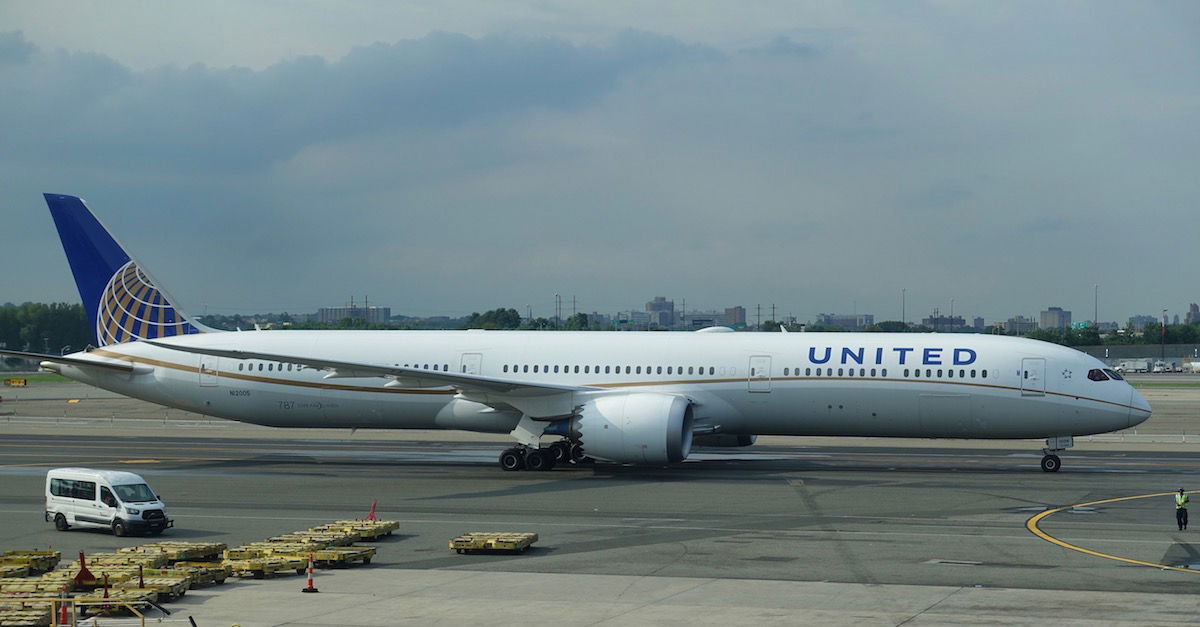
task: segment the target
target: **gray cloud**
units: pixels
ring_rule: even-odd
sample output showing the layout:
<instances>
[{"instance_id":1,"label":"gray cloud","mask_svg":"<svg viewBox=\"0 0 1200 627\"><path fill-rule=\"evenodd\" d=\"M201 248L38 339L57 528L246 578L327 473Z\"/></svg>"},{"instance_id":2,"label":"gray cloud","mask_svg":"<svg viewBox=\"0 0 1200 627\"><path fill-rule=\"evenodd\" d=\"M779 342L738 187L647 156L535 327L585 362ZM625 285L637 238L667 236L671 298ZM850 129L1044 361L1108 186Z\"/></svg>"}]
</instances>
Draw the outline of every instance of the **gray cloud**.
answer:
<instances>
[{"instance_id":1,"label":"gray cloud","mask_svg":"<svg viewBox=\"0 0 1200 627\"><path fill-rule=\"evenodd\" d=\"M583 311L628 309L659 293L702 307L771 304L805 318L822 311L859 309L885 318L898 316L900 289L907 288L910 319L956 300L956 311L998 319L1059 304L1089 317L1093 284L1101 283L1101 317L1110 320L1191 302L1185 265L1137 262L1186 256L1200 227L1195 212L1199 86L1190 5L1152 5L1160 9L1032 4L959 6L912 3L760 10L727 33L716 10L687 25L693 39L574 22L512 29L527 35L434 34L358 46L344 56L298 56L248 69L208 65L132 67L102 54L60 50L9 33L0 44L22 52L0 63L0 163L11 179L0 198L6 217L4 248L21 258L57 258L55 237L36 195L44 190L81 194L184 304L216 310L305 310L363 293L402 312L448 314L528 303L545 314L556 292L579 295ZM72 295L65 263L30 267L4 300ZM282 31L273 42L310 34Z\"/></svg>"},{"instance_id":2,"label":"gray cloud","mask_svg":"<svg viewBox=\"0 0 1200 627\"><path fill-rule=\"evenodd\" d=\"M0 114L12 124L11 140L26 159L110 161L118 153L126 165L172 171L232 171L262 167L315 143L404 128L442 129L483 117L498 118L527 109L573 110L596 102L625 73L671 60L716 53L651 34L626 30L605 47L578 46L550 38L469 37L439 32L420 39L358 47L337 62L309 56L281 62L258 72L241 68L165 67L136 73L101 55L38 51L17 33L9 33L0 46L26 51L18 66L0 67L0 96ZM66 145L93 147L64 152Z\"/></svg>"}]
</instances>

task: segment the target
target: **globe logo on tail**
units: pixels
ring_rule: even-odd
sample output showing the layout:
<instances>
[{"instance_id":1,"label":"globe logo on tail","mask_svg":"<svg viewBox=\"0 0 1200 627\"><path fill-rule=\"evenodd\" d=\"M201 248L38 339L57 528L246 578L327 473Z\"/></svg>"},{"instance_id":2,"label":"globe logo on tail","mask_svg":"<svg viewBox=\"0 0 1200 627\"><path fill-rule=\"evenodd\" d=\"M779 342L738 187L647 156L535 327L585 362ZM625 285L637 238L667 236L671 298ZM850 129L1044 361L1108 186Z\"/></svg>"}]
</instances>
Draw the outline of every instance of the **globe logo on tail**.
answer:
<instances>
[{"instance_id":1,"label":"globe logo on tail","mask_svg":"<svg viewBox=\"0 0 1200 627\"><path fill-rule=\"evenodd\" d=\"M124 265L112 276L100 297L97 319L97 338L101 346L144 339L150 339L196 333L200 332L177 311L132 259Z\"/></svg>"}]
</instances>

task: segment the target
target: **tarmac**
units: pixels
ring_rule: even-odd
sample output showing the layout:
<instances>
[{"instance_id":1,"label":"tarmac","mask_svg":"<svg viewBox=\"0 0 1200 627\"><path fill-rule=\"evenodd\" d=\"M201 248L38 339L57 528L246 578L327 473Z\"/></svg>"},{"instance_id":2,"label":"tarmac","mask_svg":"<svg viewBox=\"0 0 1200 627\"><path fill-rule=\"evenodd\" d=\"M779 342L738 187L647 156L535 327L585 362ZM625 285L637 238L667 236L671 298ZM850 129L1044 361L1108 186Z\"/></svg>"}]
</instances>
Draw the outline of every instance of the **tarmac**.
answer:
<instances>
[{"instance_id":1,"label":"tarmac","mask_svg":"<svg viewBox=\"0 0 1200 627\"><path fill-rule=\"evenodd\" d=\"M701 449L675 468L641 468L604 464L539 473L503 473L494 462L506 438L456 433L270 429L189 415L68 383L0 389L0 547L96 551L149 541L90 531L55 532L41 517L44 470L65 464L127 469L142 474L164 498L177 525L161 537L238 544L340 518L361 517L375 500L381 516L401 523L370 566L317 571L318 594L302 594L303 577L234 581L223 586L195 589L170 606L173 621L192 616L198 625L559 624L569 625L826 624L1168 624L1200 621L1200 544L1176 528L1168 495L1088 505L1096 501L1200 488L1200 430L1196 429L1200 378L1149 379L1143 390L1156 414L1136 431L1079 439L1056 475L1039 471L1040 441L1001 442L765 437L748 449ZM541 540L524 555L457 555L445 543L460 532L537 531ZM1064 506L1036 524L1045 539L1026 526L1034 515Z\"/></svg>"}]
</instances>

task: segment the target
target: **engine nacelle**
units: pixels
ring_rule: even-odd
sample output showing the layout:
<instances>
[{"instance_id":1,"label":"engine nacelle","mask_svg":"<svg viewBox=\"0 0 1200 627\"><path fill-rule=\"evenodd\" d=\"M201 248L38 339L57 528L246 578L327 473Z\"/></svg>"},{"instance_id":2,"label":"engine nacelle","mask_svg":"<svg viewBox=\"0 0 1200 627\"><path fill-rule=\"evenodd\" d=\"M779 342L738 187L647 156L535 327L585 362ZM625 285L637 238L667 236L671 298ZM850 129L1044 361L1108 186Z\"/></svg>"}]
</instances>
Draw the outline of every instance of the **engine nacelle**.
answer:
<instances>
[{"instance_id":1,"label":"engine nacelle","mask_svg":"<svg viewBox=\"0 0 1200 627\"><path fill-rule=\"evenodd\" d=\"M707 435L695 435L693 444L696 446L715 447L745 447L753 445L756 441L757 435L716 434L711 434Z\"/></svg>"},{"instance_id":2,"label":"engine nacelle","mask_svg":"<svg viewBox=\"0 0 1200 627\"><path fill-rule=\"evenodd\" d=\"M653 393L626 394L602 396L588 402L570 424L572 437L580 441L587 455L620 463L659 464L679 462L686 458L691 451L693 414L691 403L687 399L672 395Z\"/></svg>"}]
</instances>

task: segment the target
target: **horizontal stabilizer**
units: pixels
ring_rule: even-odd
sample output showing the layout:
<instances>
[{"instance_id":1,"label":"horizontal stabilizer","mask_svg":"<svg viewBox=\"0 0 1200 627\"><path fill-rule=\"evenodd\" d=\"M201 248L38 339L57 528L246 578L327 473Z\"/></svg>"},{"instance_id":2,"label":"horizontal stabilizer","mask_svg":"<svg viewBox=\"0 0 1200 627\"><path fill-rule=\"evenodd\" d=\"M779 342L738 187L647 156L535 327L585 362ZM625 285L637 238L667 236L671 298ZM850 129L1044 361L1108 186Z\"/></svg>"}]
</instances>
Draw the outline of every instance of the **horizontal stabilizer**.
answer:
<instances>
[{"instance_id":1,"label":"horizontal stabilizer","mask_svg":"<svg viewBox=\"0 0 1200 627\"><path fill-rule=\"evenodd\" d=\"M48 362L83 367L93 367L131 373L135 371L135 367L131 362L111 361L104 361L97 359L37 353L4 349L0 349L0 355L10 356L37 362Z\"/></svg>"}]
</instances>

